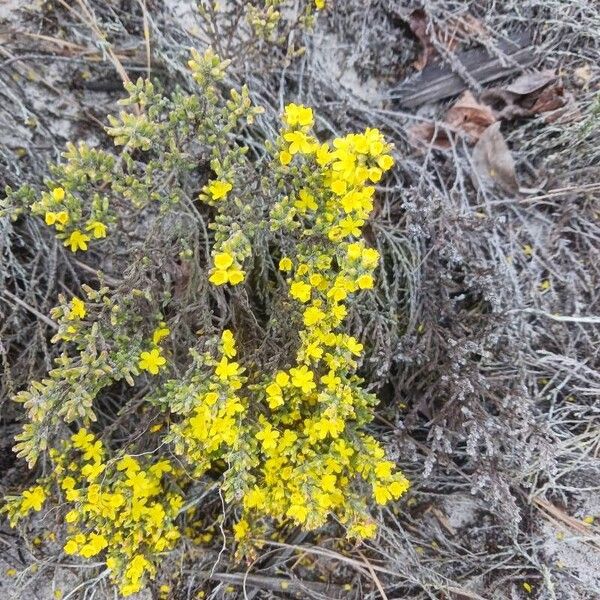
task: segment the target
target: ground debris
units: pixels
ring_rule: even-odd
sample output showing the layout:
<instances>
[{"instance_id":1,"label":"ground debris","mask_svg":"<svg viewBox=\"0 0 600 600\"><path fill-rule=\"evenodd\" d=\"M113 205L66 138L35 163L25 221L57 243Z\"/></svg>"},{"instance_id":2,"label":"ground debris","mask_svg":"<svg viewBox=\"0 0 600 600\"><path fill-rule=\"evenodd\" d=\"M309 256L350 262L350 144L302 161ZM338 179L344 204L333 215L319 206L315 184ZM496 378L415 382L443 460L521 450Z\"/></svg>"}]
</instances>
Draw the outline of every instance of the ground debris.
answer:
<instances>
[{"instance_id":1,"label":"ground debris","mask_svg":"<svg viewBox=\"0 0 600 600\"><path fill-rule=\"evenodd\" d=\"M509 41L499 41L493 55L487 48L476 48L456 52L455 58L465 72L479 84L488 83L521 72L535 62L535 49L530 43L530 35L526 32L514 35ZM426 67L417 75L406 80L390 92L389 99L395 101L401 106L407 108L416 108L426 104L433 103L459 94L469 87L469 83L449 65L431 64Z\"/></svg>"},{"instance_id":2,"label":"ground debris","mask_svg":"<svg viewBox=\"0 0 600 600\"><path fill-rule=\"evenodd\" d=\"M475 143L490 125L496 121L493 110L488 106L478 102L470 91L466 91L446 113L443 124L437 125L431 122L424 122L411 126L408 131L410 139L414 142L441 149L450 149L453 144L452 139L452 133L464 136L469 143Z\"/></svg>"},{"instance_id":3,"label":"ground debris","mask_svg":"<svg viewBox=\"0 0 600 600\"><path fill-rule=\"evenodd\" d=\"M515 163L503 135L500 130L500 123L496 122L487 128L473 149L472 159L473 171L471 178L474 186L479 189L483 187L490 188L496 185L508 194L514 194L518 191L519 187L516 177Z\"/></svg>"}]
</instances>

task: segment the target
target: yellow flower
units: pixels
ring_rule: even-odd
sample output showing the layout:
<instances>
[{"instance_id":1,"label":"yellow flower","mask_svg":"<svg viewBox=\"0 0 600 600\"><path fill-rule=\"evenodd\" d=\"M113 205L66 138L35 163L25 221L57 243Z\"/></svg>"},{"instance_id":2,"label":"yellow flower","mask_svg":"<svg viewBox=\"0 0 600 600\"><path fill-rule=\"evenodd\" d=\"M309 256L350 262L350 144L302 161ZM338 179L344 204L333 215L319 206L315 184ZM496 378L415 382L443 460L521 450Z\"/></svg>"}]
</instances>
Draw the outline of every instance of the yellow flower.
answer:
<instances>
[{"instance_id":1,"label":"yellow flower","mask_svg":"<svg viewBox=\"0 0 600 600\"><path fill-rule=\"evenodd\" d=\"M226 270L232 265L234 261L234 257L230 253L226 252L222 252L217 254L214 258L214 264L216 268L222 270Z\"/></svg>"},{"instance_id":2,"label":"yellow flower","mask_svg":"<svg viewBox=\"0 0 600 600\"><path fill-rule=\"evenodd\" d=\"M378 263L380 256L377 250L373 248L365 248L362 253L362 263L365 268L371 268L375 267Z\"/></svg>"},{"instance_id":3,"label":"yellow flower","mask_svg":"<svg viewBox=\"0 0 600 600\"><path fill-rule=\"evenodd\" d=\"M78 230L74 230L70 235L68 239L64 241L64 246L70 246L71 251L74 252L81 250L86 251L88 247L86 243L90 241L90 237Z\"/></svg>"},{"instance_id":4,"label":"yellow flower","mask_svg":"<svg viewBox=\"0 0 600 600\"><path fill-rule=\"evenodd\" d=\"M96 555L108 546L108 542L104 536L95 533L91 533L88 542L80 549L79 553L85 558L89 558Z\"/></svg>"},{"instance_id":5,"label":"yellow flower","mask_svg":"<svg viewBox=\"0 0 600 600\"><path fill-rule=\"evenodd\" d=\"M324 166L328 164L333 158L333 153L330 152L330 149L327 143L323 143L316 151L316 159L319 166Z\"/></svg>"},{"instance_id":6,"label":"yellow flower","mask_svg":"<svg viewBox=\"0 0 600 600\"><path fill-rule=\"evenodd\" d=\"M245 274L243 270L235 268L232 268L227 271L228 282L232 285L237 285L243 281Z\"/></svg>"},{"instance_id":7,"label":"yellow flower","mask_svg":"<svg viewBox=\"0 0 600 600\"><path fill-rule=\"evenodd\" d=\"M71 308L68 313L67 318L70 320L76 320L85 318L86 312L85 303L80 299L74 296L71 301Z\"/></svg>"},{"instance_id":8,"label":"yellow flower","mask_svg":"<svg viewBox=\"0 0 600 600\"><path fill-rule=\"evenodd\" d=\"M114 572L118 567L118 561L113 557L107 557L106 561L106 565L109 570Z\"/></svg>"},{"instance_id":9,"label":"yellow flower","mask_svg":"<svg viewBox=\"0 0 600 600\"><path fill-rule=\"evenodd\" d=\"M262 442L262 446L264 450L270 450L276 448L277 444L277 440L279 437L279 432L273 429L269 423L263 429L256 434L256 438Z\"/></svg>"},{"instance_id":10,"label":"yellow flower","mask_svg":"<svg viewBox=\"0 0 600 600\"><path fill-rule=\"evenodd\" d=\"M65 495L67 500L71 502L76 501L80 499L80 491L76 489L67 489Z\"/></svg>"},{"instance_id":11,"label":"yellow flower","mask_svg":"<svg viewBox=\"0 0 600 600\"><path fill-rule=\"evenodd\" d=\"M160 528L163 524L166 516L166 514L163 508L160 504L155 504L146 512L146 522L152 527L156 529Z\"/></svg>"},{"instance_id":12,"label":"yellow flower","mask_svg":"<svg viewBox=\"0 0 600 600\"><path fill-rule=\"evenodd\" d=\"M373 167L368 170L368 176L370 180L374 183L376 183L380 181L382 176L382 172L380 168Z\"/></svg>"},{"instance_id":13,"label":"yellow flower","mask_svg":"<svg viewBox=\"0 0 600 600\"><path fill-rule=\"evenodd\" d=\"M94 463L89 463L84 466L81 471L82 475L89 481L93 481L103 473L106 468L105 464L98 462L92 462Z\"/></svg>"},{"instance_id":14,"label":"yellow flower","mask_svg":"<svg viewBox=\"0 0 600 600\"><path fill-rule=\"evenodd\" d=\"M222 252L215 255L214 260L215 267L212 271L208 281L216 285L222 285L226 283L231 283L233 286L243 282L245 273L234 264L234 256L228 252Z\"/></svg>"},{"instance_id":15,"label":"yellow flower","mask_svg":"<svg viewBox=\"0 0 600 600\"><path fill-rule=\"evenodd\" d=\"M65 190L61 187L57 187L52 190L52 196L55 201L59 202L63 200L65 196Z\"/></svg>"},{"instance_id":16,"label":"yellow flower","mask_svg":"<svg viewBox=\"0 0 600 600\"><path fill-rule=\"evenodd\" d=\"M283 150L279 152L279 160L282 165L285 166L289 165L292 160L292 154L286 150Z\"/></svg>"},{"instance_id":17,"label":"yellow flower","mask_svg":"<svg viewBox=\"0 0 600 600\"><path fill-rule=\"evenodd\" d=\"M101 441L97 441L93 444L91 444L84 450L83 459L91 461L98 463L101 461L103 448Z\"/></svg>"},{"instance_id":18,"label":"yellow flower","mask_svg":"<svg viewBox=\"0 0 600 600\"><path fill-rule=\"evenodd\" d=\"M46 499L46 493L44 489L40 486L36 486L29 490L25 490L22 495L23 498L21 506L22 511L27 512L32 509L36 511L40 511L44 502Z\"/></svg>"},{"instance_id":19,"label":"yellow flower","mask_svg":"<svg viewBox=\"0 0 600 600\"><path fill-rule=\"evenodd\" d=\"M374 537L377 531L377 525L374 523L368 523L358 523L351 527L348 533L352 536L356 536L360 538L366 539Z\"/></svg>"},{"instance_id":20,"label":"yellow flower","mask_svg":"<svg viewBox=\"0 0 600 600\"><path fill-rule=\"evenodd\" d=\"M313 380L314 376L313 372L309 371L307 367L304 365L298 368L290 368L291 380L292 385L301 389L304 393L308 393L314 389L315 389L316 385Z\"/></svg>"},{"instance_id":21,"label":"yellow flower","mask_svg":"<svg viewBox=\"0 0 600 600\"><path fill-rule=\"evenodd\" d=\"M334 390L341 384L341 379L335 375L335 371L331 370L327 374L321 377L321 382L325 384L329 389Z\"/></svg>"},{"instance_id":22,"label":"yellow flower","mask_svg":"<svg viewBox=\"0 0 600 600\"><path fill-rule=\"evenodd\" d=\"M86 231L90 231L95 238L105 238L107 233L107 228L105 224L101 222L97 221L91 221L86 227Z\"/></svg>"},{"instance_id":23,"label":"yellow flower","mask_svg":"<svg viewBox=\"0 0 600 600\"><path fill-rule=\"evenodd\" d=\"M58 223L64 226L69 220L69 215L66 211L54 212L48 211L45 215L45 221L47 225L52 225Z\"/></svg>"},{"instance_id":24,"label":"yellow flower","mask_svg":"<svg viewBox=\"0 0 600 600\"><path fill-rule=\"evenodd\" d=\"M67 476L62 480L61 484L61 488L64 490L69 490L74 488L76 483L73 477L69 476Z\"/></svg>"},{"instance_id":25,"label":"yellow flower","mask_svg":"<svg viewBox=\"0 0 600 600\"><path fill-rule=\"evenodd\" d=\"M374 484L373 489L374 496L377 504L384 505L390 500L392 499L392 495L386 486L379 484Z\"/></svg>"},{"instance_id":26,"label":"yellow flower","mask_svg":"<svg viewBox=\"0 0 600 600\"><path fill-rule=\"evenodd\" d=\"M287 133L283 136L286 141L290 143L288 151L292 156L298 153L305 154L310 154L313 150L315 146L307 134L302 131L292 131Z\"/></svg>"},{"instance_id":27,"label":"yellow flower","mask_svg":"<svg viewBox=\"0 0 600 600\"><path fill-rule=\"evenodd\" d=\"M132 492L135 498L145 498L151 495L153 491L154 485L153 481L148 476L145 472L130 473L127 474L127 479L125 483L127 486L132 488Z\"/></svg>"},{"instance_id":28,"label":"yellow flower","mask_svg":"<svg viewBox=\"0 0 600 600\"><path fill-rule=\"evenodd\" d=\"M283 398L280 394L279 396L269 396L267 399L269 407L272 411L278 408L284 404L284 402Z\"/></svg>"},{"instance_id":29,"label":"yellow flower","mask_svg":"<svg viewBox=\"0 0 600 600\"><path fill-rule=\"evenodd\" d=\"M93 441L94 441L95 437L92 433L88 433L86 428L81 428L76 434L71 435L71 441L73 442L73 446L78 449L85 449L90 446Z\"/></svg>"},{"instance_id":30,"label":"yellow flower","mask_svg":"<svg viewBox=\"0 0 600 600\"><path fill-rule=\"evenodd\" d=\"M301 105L297 105L294 103L290 103L285 107L284 120L290 127L294 127L298 125L305 127L313 126L312 125L314 121L312 109Z\"/></svg>"},{"instance_id":31,"label":"yellow flower","mask_svg":"<svg viewBox=\"0 0 600 600\"><path fill-rule=\"evenodd\" d=\"M333 438L337 438L341 432L346 428L343 420L339 418L330 418L322 417L319 421L315 422L309 430L308 433L318 439L324 439L329 435Z\"/></svg>"},{"instance_id":32,"label":"yellow flower","mask_svg":"<svg viewBox=\"0 0 600 600\"><path fill-rule=\"evenodd\" d=\"M246 537L249 531L250 531L250 527L248 521L242 518L239 522L233 525L234 535L235 539L239 541Z\"/></svg>"},{"instance_id":33,"label":"yellow flower","mask_svg":"<svg viewBox=\"0 0 600 600\"><path fill-rule=\"evenodd\" d=\"M225 197L232 188L232 184L226 181L216 180L208 184L208 190L213 200L218 200Z\"/></svg>"},{"instance_id":34,"label":"yellow flower","mask_svg":"<svg viewBox=\"0 0 600 600\"><path fill-rule=\"evenodd\" d=\"M311 296L311 289L312 289L310 285L300 281L294 281L290 287L290 295L301 302L305 303L309 301Z\"/></svg>"},{"instance_id":35,"label":"yellow flower","mask_svg":"<svg viewBox=\"0 0 600 600\"><path fill-rule=\"evenodd\" d=\"M215 285L220 286L218 285L223 285L228 282L228 274L226 270L214 270L209 277L209 281Z\"/></svg>"},{"instance_id":36,"label":"yellow flower","mask_svg":"<svg viewBox=\"0 0 600 600\"><path fill-rule=\"evenodd\" d=\"M77 553L79 547L77 543L74 539L70 538L66 543L63 548L65 553L69 555L73 555L73 554Z\"/></svg>"},{"instance_id":37,"label":"yellow flower","mask_svg":"<svg viewBox=\"0 0 600 600\"><path fill-rule=\"evenodd\" d=\"M394 164L394 160L392 156L388 155L382 155L377 159L377 163L380 168L384 171L386 171L390 169Z\"/></svg>"},{"instance_id":38,"label":"yellow flower","mask_svg":"<svg viewBox=\"0 0 600 600\"><path fill-rule=\"evenodd\" d=\"M160 354L160 350L155 348L148 352L142 352L140 355L140 360L138 363L138 367L143 370L147 371L154 375L158 374L161 366L165 365L166 359Z\"/></svg>"},{"instance_id":39,"label":"yellow flower","mask_svg":"<svg viewBox=\"0 0 600 600\"><path fill-rule=\"evenodd\" d=\"M227 329L222 332L221 340L223 351L226 357L231 358L236 356L235 339L232 330Z\"/></svg>"},{"instance_id":40,"label":"yellow flower","mask_svg":"<svg viewBox=\"0 0 600 600\"><path fill-rule=\"evenodd\" d=\"M393 464L391 461L379 461L375 466L375 474L378 478L382 479L386 479L390 477L392 472Z\"/></svg>"},{"instance_id":41,"label":"yellow flower","mask_svg":"<svg viewBox=\"0 0 600 600\"><path fill-rule=\"evenodd\" d=\"M286 272L292 271L291 270L293 266L291 259L287 257L283 257L279 262L279 270Z\"/></svg>"},{"instance_id":42,"label":"yellow flower","mask_svg":"<svg viewBox=\"0 0 600 600\"><path fill-rule=\"evenodd\" d=\"M170 333L170 328L166 327L165 323L161 323L158 328L157 327L153 333L153 344L158 345L163 338L167 337Z\"/></svg>"},{"instance_id":43,"label":"yellow flower","mask_svg":"<svg viewBox=\"0 0 600 600\"><path fill-rule=\"evenodd\" d=\"M341 196L345 194L347 189L347 185L345 181L341 180L335 180L330 184L330 188L336 195Z\"/></svg>"},{"instance_id":44,"label":"yellow flower","mask_svg":"<svg viewBox=\"0 0 600 600\"><path fill-rule=\"evenodd\" d=\"M296 504L291 506L288 510L286 515L294 519L300 523L304 523L308 516L309 512L308 508L304 505L300 505Z\"/></svg>"},{"instance_id":45,"label":"yellow flower","mask_svg":"<svg viewBox=\"0 0 600 600\"><path fill-rule=\"evenodd\" d=\"M275 378L275 382L282 388L286 387L289 383L290 379L289 375L285 372L284 371L280 371L276 374Z\"/></svg>"},{"instance_id":46,"label":"yellow flower","mask_svg":"<svg viewBox=\"0 0 600 600\"><path fill-rule=\"evenodd\" d=\"M238 362L229 362L227 356L222 357L215 370L215 374L223 381L234 377L240 373L239 366Z\"/></svg>"},{"instance_id":47,"label":"yellow flower","mask_svg":"<svg viewBox=\"0 0 600 600\"><path fill-rule=\"evenodd\" d=\"M78 521L80 517L80 513L76 510L72 510L65 514L65 522L68 523L74 523Z\"/></svg>"},{"instance_id":48,"label":"yellow flower","mask_svg":"<svg viewBox=\"0 0 600 600\"><path fill-rule=\"evenodd\" d=\"M349 259L354 260L361 258L362 251L363 249L361 243L350 243L347 247L347 255Z\"/></svg>"},{"instance_id":49,"label":"yellow flower","mask_svg":"<svg viewBox=\"0 0 600 600\"><path fill-rule=\"evenodd\" d=\"M126 575L133 581L136 582L140 580L144 572L150 565L147 559L141 554L138 554L133 557L126 571Z\"/></svg>"},{"instance_id":50,"label":"yellow flower","mask_svg":"<svg viewBox=\"0 0 600 600\"><path fill-rule=\"evenodd\" d=\"M323 350L318 341L309 343L305 346L304 351L305 357L309 359L311 358L320 359L323 355Z\"/></svg>"},{"instance_id":51,"label":"yellow flower","mask_svg":"<svg viewBox=\"0 0 600 600\"><path fill-rule=\"evenodd\" d=\"M284 401L282 395L282 390L280 386L276 383L272 383L266 387L267 399L270 408L273 410L284 404Z\"/></svg>"},{"instance_id":52,"label":"yellow flower","mask_svg":"<svg viewBox=\"0 0 600 600\"><path fill-rule=\"evenodd\" d=\"M394 481L388 485L388 489L394 498L397 499L405 493L409 489L410 485L408 480L400 475L400 479Z\"/></svg>"},{"instance_id":53,"label":"yellow flower","mask_svg":"<svg viewBox=\"0 0 600 600\"><path fill-rule=\"evenodd\" d=\"M325 8L326 2L325 0L315 0L315 6L317 10L321 10Z\"/></svg>"},{"instance_id":54,"label":"yellow flower","mask_svg":"<svg viewBox=\"0 0 600 600\"><path fill-rule=\"evenodd\" d=\"M369 274L366 274L361 276L357 279L357 283L360 289L372 289L374 285L374 283L373 276Z\"/></svg>"},{"instance_id":55,"label":"yellow flower","mask_svg":"<svg viewBox=\"0 0 600 600\"><path fill-rule=\"evenodd\" d=\"M303 215L308 210L315 211L318 207L316 202L314 196L304 189L299 191L299 199L295 201L294 205Z\"/></svg>"},{"instance_id":56,"label":"yellow flower","mask_svg":"<svg viewBox=\"0 0 600 600\"><path fill-rule=\"evenodd\" d=\"M45 223L50 226L54 224L57 220L57 214L59 213L48 211L45 215Z\"/></svg>"},{"instance_id":57,"label":"yellow flower","mask_svg":"<svg viewBox=\"0 0 600 600\"><path fill-rule=\"evenodd\" d=\"M283 451L288 448L291 447L298 438L298 435L293 431L287 428L284 432L279 445L280 451Z\"/></svg>"},{"instance_id":58,"label":"yellow flower","mask_svg":"<svg viewBox=\"0 0 600 600\"><path fill-rule=\"evenodd\" d=\"M315 306L311 306L306 309L303 316L304 324L308 327L315 325L322 321L326 315L322 310Z\"/></svg>"},{"instance_id":59,"label":"yellow flower","mask_svg":"<svg viewBox=\"0 0 600 600\"><path fill-rule=\"evenodd\" d=\"M153 465L149 468L149 472L157 477L161 477L165 473L172 472L173 468L169 460L161 460Z\"/></svg>"}]
</instances>

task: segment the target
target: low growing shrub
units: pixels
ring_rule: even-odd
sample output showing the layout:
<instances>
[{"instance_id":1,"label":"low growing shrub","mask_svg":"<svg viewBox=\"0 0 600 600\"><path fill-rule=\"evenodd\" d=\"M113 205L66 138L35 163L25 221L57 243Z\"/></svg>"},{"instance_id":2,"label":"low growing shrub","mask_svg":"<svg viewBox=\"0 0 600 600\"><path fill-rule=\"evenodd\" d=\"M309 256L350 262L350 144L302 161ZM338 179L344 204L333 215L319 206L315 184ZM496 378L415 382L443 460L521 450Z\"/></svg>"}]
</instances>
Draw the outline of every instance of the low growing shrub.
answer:
<instances>
[{"instance_id":1,"label":"low growing shrub","mask_svg":"<svg viewBox=\"0 0 600 600\"><path fill-rule=\"evenodd\" d=\"M118 149L117 153L71 144L41 193L26 186L7 195L16 217L28 210L46 222L66 249L78 255L94 250L102 261L125 254L128 275L121 284L103 280L99 286L84 285L77 297L62 297L51 315L58 327L53 341L65 349L48 375L17 395L28 416L15 449L33 467L43 457L43 471L32 487L8 499L5 509L12 524L51 503L63 514L67 531L64 552L86 558L101 555L123 596L137 592L156 571L160 555L174 547L185 532L180 517L215 489L237 515L233 530L239 556L253 552L255 542L272 528L293 524L312 531L335 518L353 538L373 537L377 528L369 513L370 499L382 505L401 497L409 483L387 457L380 443L365 431L377 402L356 373L364 346L345 330L345 317L356 296L373 288L380 256L363 238L363 228L373 208L375 185L393 165L391 149L378 130L372 129L327 141L316 136L312 109L291 103L285 107L282 129L268 141L252 128L261 111L251 103L247 89L232 90L224 100L225 62L209 51L202 56L195 51L189 64L199 90L193 95L176 89L169 97L145 80L127 86L126 112L111 118L108 131ZM162 249L129 255L156 231L171 232ZM185 274L175 290L162 270L173 253ZM269 344L248 333L243 322L260 319L274 342ZM203 316L190 316L192 301L203 290ZM210 243L210 262L205 261L201 249ZM113 414L105 407L109 397L117 404ZM134 436L135 423L135 416L143 423Z\"/></svg>"}]
</instances>

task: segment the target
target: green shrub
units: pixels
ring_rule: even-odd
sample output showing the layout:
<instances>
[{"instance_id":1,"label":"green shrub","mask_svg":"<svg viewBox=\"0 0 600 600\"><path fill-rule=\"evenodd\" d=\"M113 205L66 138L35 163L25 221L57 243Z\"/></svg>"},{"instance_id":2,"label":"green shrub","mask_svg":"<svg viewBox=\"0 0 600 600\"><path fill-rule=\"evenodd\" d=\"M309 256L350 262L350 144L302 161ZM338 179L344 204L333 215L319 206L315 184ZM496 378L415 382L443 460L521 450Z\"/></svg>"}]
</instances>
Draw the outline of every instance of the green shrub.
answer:
<instances>
[{"instance_id":1,"label":"green shrub","mask_svg":"<svg viewBox=\"0 0 600 600\"><path fill-rule=\"evenodd\" d=\"M363 345L344 330L347 311L358 294L373 287L380 254L365 243L361 232L372 210L376 182L394 165L389 146L377 129L320 142L313 132L313 110L291 103L285 109L282 129L271 141L258 139L252 125L262 111L251 103L247 89L233 90L224 101L222 83L227 64L209 51L202 57L195 51L189 64L199 92L164 95L148 80L127 86L126 112L111 118L108 131L119 151L115 154L83 145L68 147L63 164L53 167L47 190L35 195L28 187L8 197L44 220L71 252L116 253L139 238L131 224L175 230L174 241L161 255L136 255L132 278L124 285L83 286L80 297L62 298L52 314L59 327L53 341L65 349L48 376L17 395L29 415L15 449L32 467L46 450L53 468L20 496L8 498L6 509L13 524L50 501L58 505L68 530L65 552L88 558L102 553L112 578L125 596L138 591L155 572L160 553L172 549L185 532L179 517L215 485L225 502L239 509L233 529L240 555L253 551L253 541L290 522L312 531L333 517L355 538L371 537L376 529L367 505L372 497L379 505L400 498L409 482L394 467L378 441L365 432L377 401L356 373ZM231 314L251 301L262 308L250 314L266 321L278 344L262 347ZM169 286L157 289L147 282L173 253L191 276L180 287L178 301ZM192 337L184 327L194 286L207 290L202 327ZM132 413L144 415L145 425L136 435L112 435ZM101 399L112 389L121 390L120 414L107 418ZM198 223L210 222L200 242L184 211L199 211ZM205 263L198 249L210 242L210 264Z\"/></svg>"}]
</instances>

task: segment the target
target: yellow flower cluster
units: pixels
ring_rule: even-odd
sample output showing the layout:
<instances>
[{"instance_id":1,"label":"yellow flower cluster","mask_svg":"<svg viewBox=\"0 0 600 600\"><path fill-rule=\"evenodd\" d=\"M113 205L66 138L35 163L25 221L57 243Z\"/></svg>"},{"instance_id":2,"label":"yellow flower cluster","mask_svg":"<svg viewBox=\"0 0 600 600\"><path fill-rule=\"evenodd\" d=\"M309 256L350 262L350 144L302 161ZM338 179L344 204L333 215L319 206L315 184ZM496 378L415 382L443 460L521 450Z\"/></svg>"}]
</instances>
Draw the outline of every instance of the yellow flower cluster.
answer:
<instances>
[{"instance_id":1,"label":"yellow flower cluster","mask_svg":"<svg viewBox=\"0 0 600 600\"><path fill-rule=\"evenodd\" d=\"M373 288L380 254L361 239L361 229L373 208L374 184L394 163L381 132L372 129L322 144L309 131L314 121L312 109L291 103L284 111L285 128L279 141L280 187L295 181L288 196L271 212L271 229L286 229L297 242L293 257L282 256L278 268L288 275L288 293L298 307L300 321L299 346L294 364L260 379L260 384L247 385L241 365L233 360L236 354L233 332L226 330L220 340L218 356L206 355L203 363L213 369L213 375L199 387L191 414L170 430L177 452L193 466L198 477L217 461L228 464L223 485L226 499L240 498L244 511L233 532L242 547L261 526L265 518L294 523L310 529L322 526L331 514L346 526L350 536L367 537L374 535L376 527L369 516L364 490L366 484L376 503L383 504L398 498L408 489L408 482L387 458L379 443L361 430L371 419L375 398L361 387L362 381L355 374L363 344L341 330L347 311L347 303L356 292ZM239 282L243 276L232 252L221 251L215 255L210 281L216 285ZM295 157L302 157L302 162L295 166Z\"/></svg>"},{"instance_id":2,"label":"yellow flower cluster","mask_svg":"<svg viewBox=\"0 0 600 600\"><path fill-rule=\"evenodd\" d=\"M172 549L181 534L173 522L183 505L183 498L167 480L167 475L178 476L173 466L166 458L152 462L152 455L134 456L128 454L109 460L105 459L106 451L101 441L85 429L80 429L71 439L64 452L51 452L55 462L55 477L70 509L65 517L69 532L64 548L65 553L90 558L105 550L105 559L112 578L118 585L123 596L135 593L143 587L146 577L155 574L153 559L157 553Z\"/></svg>"},{"instance_id":3,"label":"yellow flower cluster","mask_svg":"<svg viewBox=\"0 0 600 600\"><path fill-rule=\"evenodd\" d=\"M243 368L234 359L237 353L234 337L230 330L224 330L219 343L218 360L207 354L204 358L204 364L214 372L205 380L201 388L197 390L193 410L182 423L172 425L169 440L175 442L175 451L193 466L194 476L201 476L215 460L231 458L229 453L239 451L242 421L246 413L247 401L239 396L238 392L246 381ZM243 466L239 462L235 468Z\"/></svg>"},{"instance_id":4,"label":"yellow flower cluster","mask_svg":"<svg viewBox=\"0 0 600 600\"><path fill-rule=\"evenodd\" d=\"M284 256L279 263L280 270L289 274L289 295L298 303L303 325L299 333L300 343L294 366L277 372L263 384L264 396L268 411L259 416L257 436L262 456L254 484L244 495L244 522L252 524L259 517L269 516L281 521L288 519L307 528L319 527L331 513L348 527L349 534L361 537L372 535L376 529L367 514L357 478L369 483L375 502L382 504L400 497L409 487L403 474L395 472L379 443L359 429L372 418L370 409L377 400L360 387L361 380L354 374L363 347L355 338L340 331L351 295L374 286L373 274L379 262L379 253L361 240L361 229L373 207L374 184L394 163L381 132L373 129L334 140L332 144L321 143L309 132L314 120L311 108L290 103L285 110L279 161L286 169L305 169L306 185L292 191L284 204L273 209L272 226L301 232L293 259ZM293 166L297 155L305 161L303 165ZM236 538L248 529L244 526L236 530ZM287 218L279 220L277 214L285 214Z\"/></svg>"},{"instance_id":5,"label":"yellow flower cluster","mask_svg":"<svg viewBox=\"0 0 600 600\"><path fill-rule=\"evenodd\" d=\"M216 206L215 238L208 280L216 286L241 284L245 279L244 262L253 252L248 238L267 231L284 233L270 238L269 249L278 260L279 273L265 272L271 291L284 289L286 313L272 319L286 319L298 328L294 353L274 357L268 372L258 372L238 354L234 333L226 328L219 337L199 341L203 354L191 347L192 365L175 379L153 378L146 401L170 413L169 428L159 422L147 433L161 439L156 451L133 455L130 449L111 449L86 429L80 429L51 454L53 473L6 504L11 524L32 511L41 510L55 483L69 532L64 547L65 553L88 558L101 555L123 596L134 594L155 574L159 553L172 549L184 532L175 524L190 482L201 488L206 471L219 478L219 492L241 510L232 531L242 553L272 522L314 529L332 519L344 525L350 537L366 538L377 532L369 511L370 498L381 506L402 496L410 485L387 456L381 444L365 431L377 401L356 374L364 345L344 328L349 306L358 292L373 289L380 256L362 237L362 229L372 211L376 184L394 164L390 146L376 128L320 143L312 131L315 119L312 109L295 103L285 106L284 126L274 145L264 185L278 197L245 228L251 208L242 201L244 192L236 167L244 164L241 151L232 158L216 143L211 167L215 175L204 187L200 199ZM122 303L111 303L106 290L97 293L86 287L87 298L64 299L53 314L60 326L54 339L74 342L80 357L62 356L51 376L20 395L32 421L21 435L19 451L33 463L38 453L33 444L47 425L44 410L70 423L94 421L94 400L101 389L122 379L133 385L141 370L153 376L168 370L163 345L171 330L161 321L147 340L138 299L152 300L136 289ZM82 214L75 183L46 192L35 208L74 251L85 249L91 237L104 237L107 227L91 213ZM201 63L198 55L191 66L197 81L209 81L213 69L220 74L223 64L211 53ZM99 335L105 342L100 353L94 344ZM175 450L177 464L162 457ZM285 254L279 254L275 240L281 240ZM59 388L60 379L71 376L68 385ZM76 176L67 162L65 177ZM257 113L244 109L248 119ZM72 225L89 219L85 227ZM73 160L86 162L75 152Z\"/></svg>"},{"instance_id":6,"label":"yellow flower cluster","mask_svg":"<svg viewBox=\"0 0 600 600\"><path fill-rule=\"evenodd\" d=\"M214 259L214 265L209 278L210 282L216 285L222 285L228 283L232 285L237 285L243 281L245 274L235 256L231 252L223 251L215 254Z\"/></svg>"},{"instance_id":7,"label":"yellow flower cluster","mask_svg":"<svg viewBox=\"0 0 600 600\"><path fill-rule=\"evenodd\" d=\"M46 499L50 483L57 483L68 510L64 517L69 533L63 548L66 554L90 558L103 552L111 578L118 586L122 595L127 596L139 591L156 572L155 561L159 553L172 549L181 535L174 521L180 512L184 501L179 491L184 480L181 473L166 459L157 460L147 453L138 457L128 454L107 460L107 452L102 443L90 432L82 428L63 444L62 452L52 449L50 455L54 463L53 474L44 481L15 498L9 498L5 508L12 526L32 511L40 511Z\"/></svg>"},{"instance_id":8,"label":"yellow flower cluster","mask_svg":"<svg viewBox=\"0 0 600 600\"><path fill-rule=\"evenodd\" d=\"M96 219L92 213L87 220L82 222L79 202L73 195L66 192L64 187L53 187L50 192L42 193L42 199L32 205L32 211L36 214L43 215L46 224L54 227L63 241L64 246L69 247L72 252L88 250L88 244L92 238L99 239L107 236L107 227L105 223Z\"/></svg>"}]
</instances>

